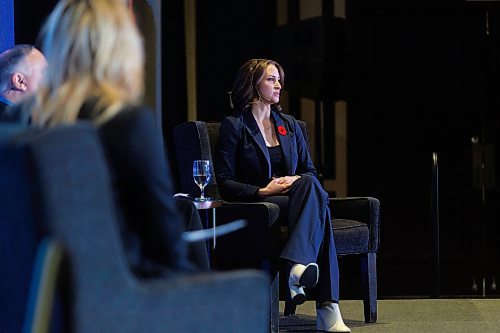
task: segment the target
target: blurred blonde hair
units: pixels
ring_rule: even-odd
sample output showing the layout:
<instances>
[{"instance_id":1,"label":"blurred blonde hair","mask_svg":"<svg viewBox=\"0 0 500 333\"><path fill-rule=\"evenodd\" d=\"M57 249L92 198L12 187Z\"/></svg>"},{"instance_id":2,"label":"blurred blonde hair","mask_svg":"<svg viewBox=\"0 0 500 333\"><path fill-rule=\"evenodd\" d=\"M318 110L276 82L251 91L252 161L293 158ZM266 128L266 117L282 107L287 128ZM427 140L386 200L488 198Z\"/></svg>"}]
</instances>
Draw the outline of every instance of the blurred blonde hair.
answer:
<instances>
[{"instance_id":1,"label":"blurred blonde hair","mask_svg":"<svg viewBox=\"0 0 500 333\"><path fill-rule=\"evenodd\" d=\"M50 126L60 123L73 123L77 120L80 109L87 100L95 98L96 102L91 115L95 123L99 124L114 116L126 104L137 104L142 96L144 83L144 54L141 36L123 0L61 0L47 19L39 37L42 44L42 50L49 65L44 83L34 97L24 106L32 112L32 123L42 126Z\"/></svg>"}]
</instances>

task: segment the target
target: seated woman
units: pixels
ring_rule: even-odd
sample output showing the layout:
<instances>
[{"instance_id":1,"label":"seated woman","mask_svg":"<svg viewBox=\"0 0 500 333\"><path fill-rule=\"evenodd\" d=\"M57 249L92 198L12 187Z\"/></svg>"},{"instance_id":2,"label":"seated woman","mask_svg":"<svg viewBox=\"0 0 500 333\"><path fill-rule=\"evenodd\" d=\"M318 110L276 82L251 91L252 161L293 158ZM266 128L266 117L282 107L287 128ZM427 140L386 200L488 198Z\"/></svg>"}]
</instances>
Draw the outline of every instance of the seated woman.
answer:
<instances>
[{"instance_id":1,"label":"seated woman","mask_svg":"<svg viewBox=\"0 0 500 333\"><path fill-rule=\"evenodd\" d=\"M305 300L304 288L317 287L317 329L332 332L351 332L343 322L338 304L339 294L339 276L336 252L332 231L330 212L328 206L328 195L323 189L317 178L301 128L293 117L282 113L279 105L280 93L284 83L284 75L282 67L275 61L263 59L253 59L242 65L236 77L231 94L231 101L237 114L225 118L221 124L216 156L216 174L223 199L230 201L265 201L279 204L281 220L287 223L290 231L289 238L280 257L290 265L289 285L290 297L295 304L302 304Z\"/></svg>"},{"instance_id":2,"label":"seated woman","mask_svg":"<svg viewBox=\"0 0 500 333\"><path fill-rule=\"evenodd\" d=\"M192 229L200 228L201 224L191 202L174 202L170 172L160 131L156 125L153 112L145 107L138 106L143 92L144 68L143 44L138 30L123 0L61 0L46 21L40 35L43 51L48 62L48 68L44 82L34 97L22 106L26 111L31 113L33 125L44 127L74 123L79 120L89 120L97 126L110 169L120 216L122 233L131 268L139 277L158 277L181 271L193 271L193 266L188 259L188 249L180 234L189 224ZM208 258L205 250L205 257L201 258L198 267L208 269ZM187 217L184 224L177 210L185 210Z\"/></svg>"}]
</instances>

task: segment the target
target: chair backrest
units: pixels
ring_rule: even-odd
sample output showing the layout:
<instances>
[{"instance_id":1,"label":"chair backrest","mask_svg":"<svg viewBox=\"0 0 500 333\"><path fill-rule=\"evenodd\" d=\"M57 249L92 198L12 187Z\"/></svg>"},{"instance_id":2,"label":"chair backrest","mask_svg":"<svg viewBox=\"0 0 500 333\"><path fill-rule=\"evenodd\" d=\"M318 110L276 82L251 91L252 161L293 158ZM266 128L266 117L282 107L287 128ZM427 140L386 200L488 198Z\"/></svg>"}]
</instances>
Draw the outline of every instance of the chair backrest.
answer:
<instances>
[{"instance_id":1,"label":"chair backrest","mask_svg":"<svg viewBox=\"0 0 500 333\"><path fill-rule=\"evenodd\" d=\"M38 240L38 234L32 209L30 186L32 180L28 177L27 168L27 156L4 142L0 147L0 266L2 270L0 277L0 332L21 332L28 296ZM2 132L1 128L5 128L0 125L0 132Z\"/></svg>"},{"instance_id":2,"label":"chair backrest","mask_svg":"<svg viewBox=\"0 0 500 333\"><path fill-rule=\"evenodd\" d=\"M123 300L126 295L125 288L130 280L128 268L122 247L108 168L96 130L89 123L55 128L43 133L30 132L17 137L12 145L24 158L26 175L31 179L31 192L35 223L40 226L44 233L49 235L63 246L69 263L71 295L71 323L75 332L91 332L97 327L106 327L107 323L126 320L119 310L131 304ZM103 311L103 304L121 305L108 307L107 311Z\"/></svg>"},{"instance_id":3,"label":"chair backrest","mask_svg":"<svg viewBox=\"0 0 500 333\"><path fill-rule=\"evenodd\" d=\"M27 125L26 124L11 122L0 122L0 142L6 142L10 140L13 136L27 129Z\"/></svg>"},{"instance_id":4,"label":"chair backrest","mask_svg":"<svg viewBox=\"0 0 500 333\"><path fill-rule=\"evenodd\" d=\"M174 128L173 135L174 144L177 163L177 174L180 186L179 191L194 197L199 196L199 189L193 181L192 172L192 165L194 160L201 159L205 159L210 160L212 166L212 178L209 184L205 189L206 195L219 198L220 196L217 186L214 172L215 168L213 161L212 154L215 150L219 135L220 122L189 121ZM298 121L307 142L308 142L307 125L304 121Z\"/></svg>"},{"instance_id":5,"label":"chair backrest","mask_svg":"<svg viewBox=\"0 0 500 333\"><path fill-rule=\"evenodd\" d=\"M205 189L205 195L212 197L220 197L217 187L214 170L215 170L212 156L218 137L220 123L208 123L200 121L190 121L174 128L173 132L173 136L175 155L177 162L177 174L180 192L188 194L193 197L199 196L200 190L194 182L192 174L193 165L193 161L202 159L209 160L212 166L212 176L210 182Z\"/></svg>"},{"instance_id":6,"label":"chair backrest","mask_svg":"<svg viewBox=\"0 0 500 333\"><path fill-rule=\"evenodd\" d=\"M64 291L69 292L69 299L64 298L69 314L67 326L60 331L77 333L98 332L196 332L202 327L211 332L238 332L245 317L253 324L245 325L241 332L264 332L267 325L267 306L269 302L267 291L267 279L261 272L234 272L222 274L193 275L146 281L139 281L130 271L122 244L118 218L115 210L114 195L106 161L96 129L88 123L58 127L45 132L31 131L22 134L9 143L5 155L0 145L0 157L8 159L13 168L18 165L19 172L9 189L15 190L17 186L22 186L21 196L14 191L17 200L26 200L22 207L28 210L27 214L15 216L15 209L9 210L6 215L0 210L0 218L6 216L7 222L16 223L22 216L22 222L30 220L42 229L43 233L62 246L66 257L63 278ZM0 164L0 171L5 171L3 158ZM0 185L5 183L0 172ZM1 199L6 195L0 187ZM8 271L15 271L17 267L8 267ZM199 301L201 296L206 296L207 300ZM16 328L7 332L21 332ZM197 313L194 321L191 313ZM249 308L248 302L255 305Z\"/></svg>"}]
</instances>

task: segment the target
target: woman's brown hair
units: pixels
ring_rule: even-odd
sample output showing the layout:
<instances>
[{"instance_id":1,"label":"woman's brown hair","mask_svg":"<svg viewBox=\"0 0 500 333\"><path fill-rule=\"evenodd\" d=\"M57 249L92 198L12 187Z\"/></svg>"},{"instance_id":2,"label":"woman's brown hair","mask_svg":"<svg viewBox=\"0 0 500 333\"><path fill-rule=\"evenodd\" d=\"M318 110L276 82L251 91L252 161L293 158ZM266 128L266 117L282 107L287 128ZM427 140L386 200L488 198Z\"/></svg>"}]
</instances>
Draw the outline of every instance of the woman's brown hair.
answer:
<instances>
[{"instance_id":1,"label":"woman's brown hair","mask_svg":"<svg viewBox=\"0 0 500 333\"><path fill-rule=\"evenodd\" d=\"M251 103L256 101L261 98L257 88L258 85L264 77L268 66L273 65L277 67L280 77L280 82L282 89L284 86L284 72L281 66L275 60L261 59L251 59L242 65L238 71L233 86L231 93L230 91L232 107L237 110L241 111L248 107Z\"/></svg>"}]
</instances>

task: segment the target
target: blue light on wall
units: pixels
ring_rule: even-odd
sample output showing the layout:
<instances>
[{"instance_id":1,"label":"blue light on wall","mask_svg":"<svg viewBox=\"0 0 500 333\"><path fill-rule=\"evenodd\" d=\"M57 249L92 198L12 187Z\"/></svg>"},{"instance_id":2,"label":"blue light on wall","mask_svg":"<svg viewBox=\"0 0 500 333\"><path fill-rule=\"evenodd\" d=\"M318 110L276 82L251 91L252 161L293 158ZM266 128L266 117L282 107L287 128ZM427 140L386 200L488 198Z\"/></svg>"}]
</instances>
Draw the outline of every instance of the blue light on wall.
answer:
<instances>
[{"instance_id":1,"label":"blue light on wall","mask_svg":"<svg viewBox=\"0 0 500 333\"><path fill-rule=\"evenodd\" d=\"M0 0L0 53L14 45L14 0Z\"/></svg>"}]
</instances>

